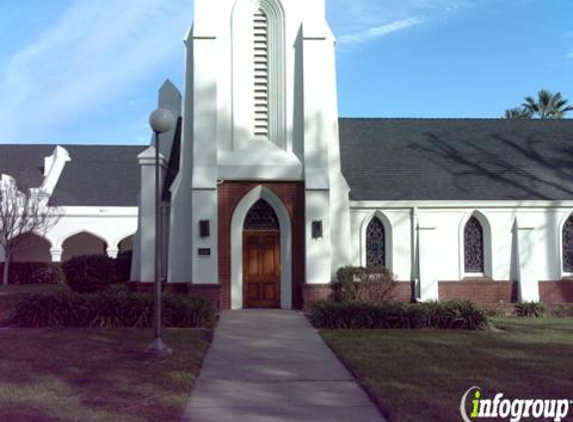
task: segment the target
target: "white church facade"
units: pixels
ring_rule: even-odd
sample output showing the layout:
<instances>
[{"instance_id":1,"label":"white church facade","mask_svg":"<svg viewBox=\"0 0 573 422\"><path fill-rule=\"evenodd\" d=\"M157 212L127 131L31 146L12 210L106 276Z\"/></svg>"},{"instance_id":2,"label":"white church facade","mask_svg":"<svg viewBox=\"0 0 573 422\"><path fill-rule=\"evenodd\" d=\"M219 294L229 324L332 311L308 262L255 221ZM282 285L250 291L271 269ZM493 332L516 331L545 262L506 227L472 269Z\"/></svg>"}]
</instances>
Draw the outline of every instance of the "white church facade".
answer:
<instances>
[{"instance_id":1,"label":"white church facade","mask_svg":"<svg viewBox=\"0 0 573 422\"><path fill-rule=\"evenodd\" d=\"M195 0L195 21L186 38L187 60L183 95L168 81L160 89L158 106L169 109L177 119L173 130L160 136L163 237L163 266L166 290L210 296L222 309L265 308L302 309L314 300L328 296L337 270L343 266L387 266L400 282L396 293L399 300L471 299L483 304L497 305L518 301L573 302L573 184L573 121L477 119L343 119L338 116L335 59L335 40L326 21L324 0L220 0L216 9L208 0ZM133 245L132 286L148 287L154 278L155 148L150 147L60 146L48 154L44 146L0 145L0 172L28 182L28 186L46 186L66 214L44 237L44 259L59 261L70 255L64 244L69 238L86 233L100 239L101 251L113 256ZM35 174L45 158L42 176ZM19 162L27 147L26 159Z\"/></svg>"}]
</instances>

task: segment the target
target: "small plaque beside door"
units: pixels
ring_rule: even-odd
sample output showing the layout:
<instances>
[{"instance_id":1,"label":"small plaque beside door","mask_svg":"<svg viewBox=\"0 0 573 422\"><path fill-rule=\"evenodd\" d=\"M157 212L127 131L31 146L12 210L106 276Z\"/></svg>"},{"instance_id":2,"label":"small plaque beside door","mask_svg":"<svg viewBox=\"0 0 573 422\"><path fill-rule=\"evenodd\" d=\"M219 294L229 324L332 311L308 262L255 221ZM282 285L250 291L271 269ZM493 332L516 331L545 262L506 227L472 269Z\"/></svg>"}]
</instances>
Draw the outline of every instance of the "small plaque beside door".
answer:
<instances>
[{"instance_id":1,"label":"small plaque beside door","mask_svg":"<svg viewBox=\"0 0 573 422\"><path fill-rule=\"evenodd\" d=\"M201 256L206 257L211 255L211 249L209 248L199 248L198 251L198 255Z\"/></svg>"}]
</instances>

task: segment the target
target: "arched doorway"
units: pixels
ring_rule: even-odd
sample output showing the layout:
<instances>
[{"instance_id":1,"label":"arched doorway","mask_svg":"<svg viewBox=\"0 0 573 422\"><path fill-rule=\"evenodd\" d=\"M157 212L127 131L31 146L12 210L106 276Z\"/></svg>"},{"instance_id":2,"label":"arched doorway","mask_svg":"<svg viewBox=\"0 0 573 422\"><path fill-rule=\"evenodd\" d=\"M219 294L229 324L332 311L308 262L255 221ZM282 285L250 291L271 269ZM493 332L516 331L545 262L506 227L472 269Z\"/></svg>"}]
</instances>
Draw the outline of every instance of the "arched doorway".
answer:
<instances>
[{"instance_id":1,"label":"arched doorway","mask_svg":"<svg viewBox=\"0 0 573 422\"><path fill-rule=\"evenodd\" d=\"M273 211L280 229L276 235L280 246L278 250L279 257L278 269L280 276L280 285L279 292L281 309L292 309L292 268L293 264L292 241L292 227L290 215L282 200L271 190L263 186L257 186L245 195L241 199L234 209L231 220L230 235L231 246L230 251L231 258L230 279L230 304L232 309L243 309L245 305L244 294L245 290L244 281L244 267L247 260L244 256L244 230L249 212L258 201L262 199Z\"/></svg>"},{"instance_id":2,"label":"arched doorway","mask_svg":"<svg viewBox=\"0 0 573 422\"><path fill-rule=\"evenodd\" d=\"M280 228L278 219L272 207L263 199L259 199L250 209L245 219L243 227L243 308L280 308L281 288L280 284L281 278L280 269L281 265L280 242Z\"/></svg>"},{"instance_id":3,"label":"arched doorway","mask_svg":"<svg viewBox=\"0 0 573 422\"><path fill-rule=\"evenodd\" d=\"M133 251L134 241L134 235L132 235L125 238L118 243L118 248L119 254L126 253L126 252Z\"/></svg>"},{"instance_id":4,"label":"arched doorway","mask_svg":"<svg viewBox=\"0 0 573 422\"><path fill-rule=\"evenodd\" d=\"M16 243L15 241L16 246L13 252L12 258L12 262L42 262L46 263L51 261L50 246L51 248L50 242L44 238L33 233L27 233L18 237Z\"/></svg>"},{"instance_id":5,"label":"arched doorway","mask_svg":"<svg viewBox=\"0 0 573 422\"><path fill-rule=\"evenodd\" d=\"M63 249L62 260L66 261L76 256L83 255L93 255L106 254L107 247L107 243L100 238L87 232L81 232L68 238L63 243Z\"/></svg>"}]
</instances>

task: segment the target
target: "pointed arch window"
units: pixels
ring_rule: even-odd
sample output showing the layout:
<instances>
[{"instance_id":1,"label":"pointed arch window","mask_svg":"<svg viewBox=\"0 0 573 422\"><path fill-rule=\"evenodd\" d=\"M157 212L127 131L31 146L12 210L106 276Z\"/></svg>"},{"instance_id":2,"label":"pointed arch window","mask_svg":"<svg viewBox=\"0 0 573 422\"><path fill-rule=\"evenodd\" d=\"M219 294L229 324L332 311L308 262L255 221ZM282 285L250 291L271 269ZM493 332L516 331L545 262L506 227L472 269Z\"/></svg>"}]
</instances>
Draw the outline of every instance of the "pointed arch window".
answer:
<instances>
[{"instance_id":1,"label":"pointed arch window","mask_svg":"<svg viewBox=\"0 0 573 422\"><path fill-rule=\"evenodd\" d=\"M386 266L386 235L384 226L381 220L375 216L372 219L368 225L366 231L366 263L367 267Z\"/></svg>"},{"instance_id":2,"label":"pointed arch window","mask_svg":"<svg viewBox=\"0 0 573 422\"><path fill-rule=\"evenodd\" d=\"M246 216L243 228L245 230L274 231L279 231L280 229L278 218L272 207L264 200L260 199L253 205Z\"/></svg>"},{"instance_id":3,"label":"pointed arch window","mask_svg":"<svg viewBox=\"0 0 573 422\"><path fill-rule=\"evenodd\" d=\"M573 216L570 216L566 221L563 227L562 234L562 252L563 270L564 272L573 273Z\"/></svg>"},{"instance_id":4,"label":"pointed arch window","mask_svg":"<svg viewBox=\"0 0 573 422\"><path fill-rule=\"evenodd\" d=\"M484 233L482 225L476 217L472 216L465 225L464 230L464 267L466 273L484 273Z\"/></svg>"}]
</instances>

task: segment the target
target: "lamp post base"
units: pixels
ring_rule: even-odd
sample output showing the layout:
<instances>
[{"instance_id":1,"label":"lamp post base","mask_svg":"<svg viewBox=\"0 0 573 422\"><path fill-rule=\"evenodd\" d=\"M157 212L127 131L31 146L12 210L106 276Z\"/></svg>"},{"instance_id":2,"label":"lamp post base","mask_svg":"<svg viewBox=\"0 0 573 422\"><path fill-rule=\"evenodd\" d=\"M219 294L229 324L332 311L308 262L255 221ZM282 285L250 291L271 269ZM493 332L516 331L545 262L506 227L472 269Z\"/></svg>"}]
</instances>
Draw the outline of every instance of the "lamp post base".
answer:
<instances>
[{"instance_id":1,"label":"lamp post base","mask_svg":"<svg viewBox=\"0 0 573 422\"><path fill-rule=\"evenodd\" d=\"M172 355L172 350L159 338L155 338L150 344L146 350L146 353L153 356L161 358L167 357Z\"/></svg>"}]
</instances>

